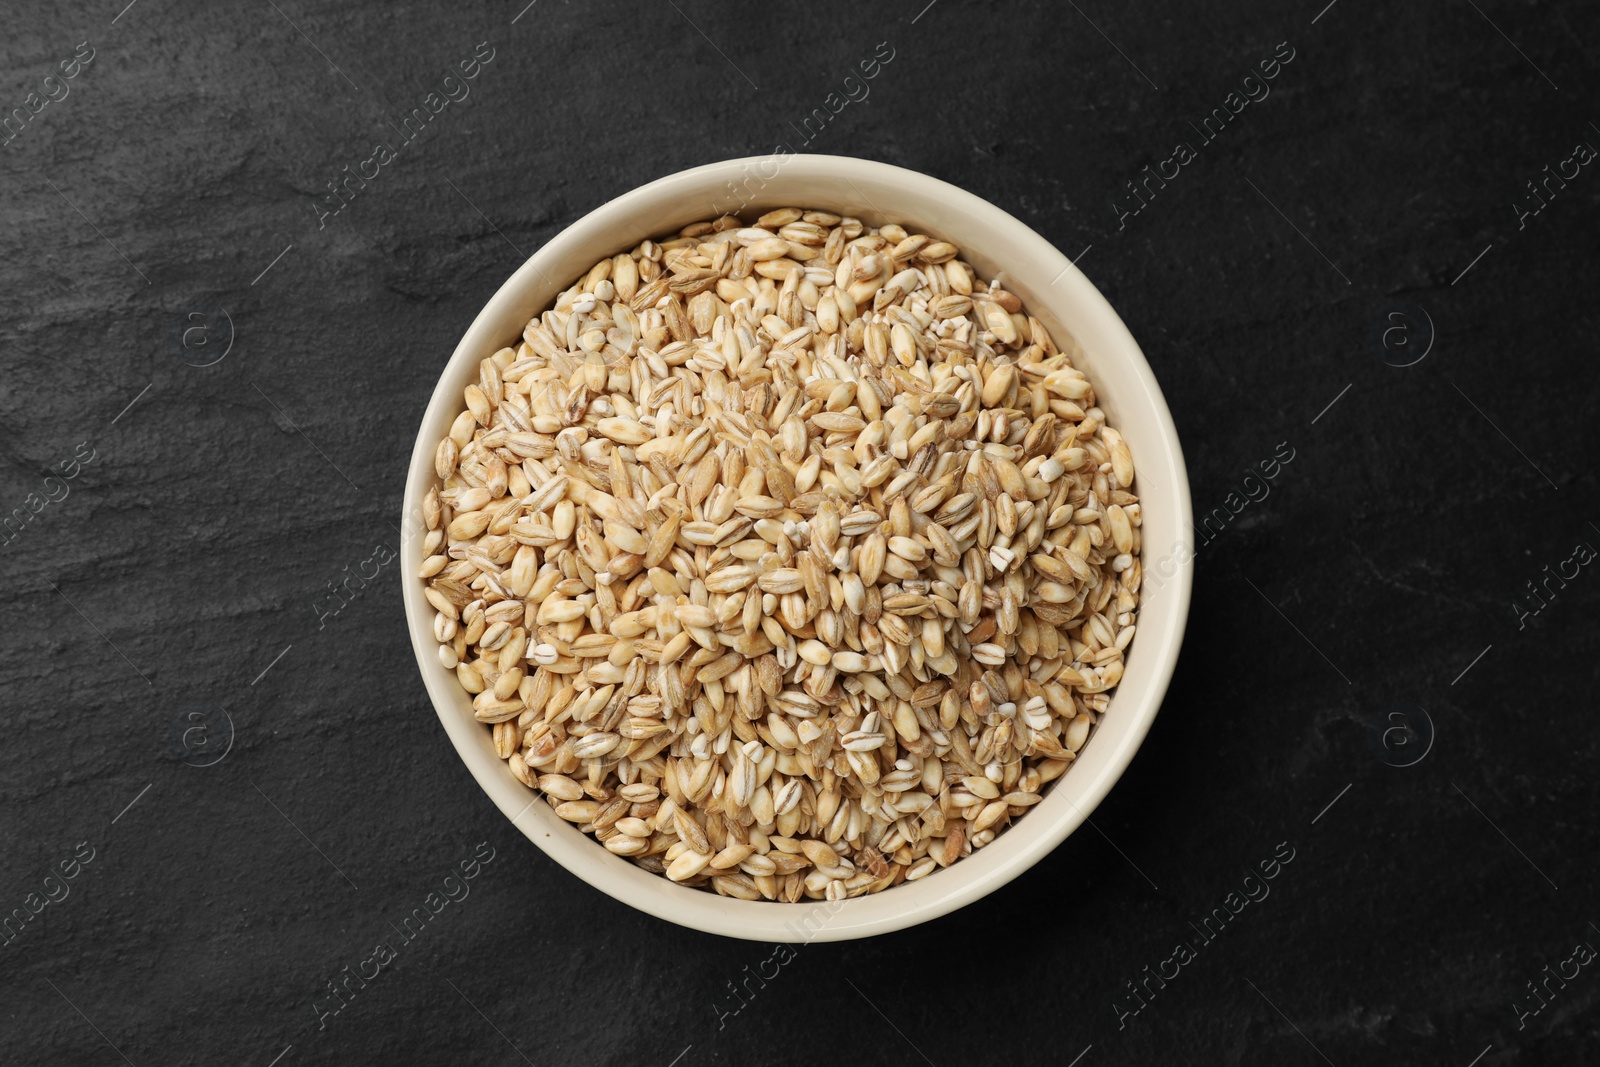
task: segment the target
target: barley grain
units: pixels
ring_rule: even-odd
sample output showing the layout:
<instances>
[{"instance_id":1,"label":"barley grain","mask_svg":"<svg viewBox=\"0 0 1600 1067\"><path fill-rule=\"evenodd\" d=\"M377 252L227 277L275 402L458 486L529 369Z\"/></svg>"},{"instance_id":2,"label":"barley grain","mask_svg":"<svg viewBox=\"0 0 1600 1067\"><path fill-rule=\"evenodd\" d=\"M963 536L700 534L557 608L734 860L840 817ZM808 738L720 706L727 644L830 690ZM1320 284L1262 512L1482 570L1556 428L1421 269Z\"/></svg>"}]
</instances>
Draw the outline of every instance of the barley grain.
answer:
<instances>
[{"instance_id":1,"label":"barley grain","mask_svg":"<svg viewBox=\"0 0 1600 1067\"><path fill-rule=\"evenodd\" d=\"M557 815L648 870L737 899L839 900L920 879L993 841L1065 772L1107 710L1136 629L1142 529L1131 448L1106 419L1069 337L1054 338L1014 294L979 279L953 244L904 228L784 207L753 220L714 219L600 261L525 329L521 342L484 360L433 460L439 484L426 495L423 581L442 669L453 670L515 778L549 798Z\"/></svg>"}]
</instances>

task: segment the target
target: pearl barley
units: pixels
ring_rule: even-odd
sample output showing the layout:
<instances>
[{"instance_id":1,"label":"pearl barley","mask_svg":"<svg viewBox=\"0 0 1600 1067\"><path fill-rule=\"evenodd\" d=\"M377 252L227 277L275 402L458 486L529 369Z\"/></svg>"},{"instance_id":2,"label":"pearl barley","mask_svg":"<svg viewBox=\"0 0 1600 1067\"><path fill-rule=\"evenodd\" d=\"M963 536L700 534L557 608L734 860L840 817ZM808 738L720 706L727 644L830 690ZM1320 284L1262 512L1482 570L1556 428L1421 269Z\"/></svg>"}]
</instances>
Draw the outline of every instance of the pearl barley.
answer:
<instances>
[{"instance_id":1,"label":"pearl barley","mask_svg":"<svg viewBox=\"0 0 1600 1067\"><path fill-rule=\"evenodd\" d=\"M890 223L876 228L830 212L781 207L748 222L723 216L599 261L524 328L520 341L485 358L434 461L440 483L425 498L429 556L421 571L443 668L454 671L512 774L611 852L673 881L743 899L839 901L923 877L995 839L1066 771L1106 710L1136 624L1143 539L1130 446L1106 421L1071 339L1055 339L1016 295L981 279L953 245Z\"/></svg>"}]
</instances>

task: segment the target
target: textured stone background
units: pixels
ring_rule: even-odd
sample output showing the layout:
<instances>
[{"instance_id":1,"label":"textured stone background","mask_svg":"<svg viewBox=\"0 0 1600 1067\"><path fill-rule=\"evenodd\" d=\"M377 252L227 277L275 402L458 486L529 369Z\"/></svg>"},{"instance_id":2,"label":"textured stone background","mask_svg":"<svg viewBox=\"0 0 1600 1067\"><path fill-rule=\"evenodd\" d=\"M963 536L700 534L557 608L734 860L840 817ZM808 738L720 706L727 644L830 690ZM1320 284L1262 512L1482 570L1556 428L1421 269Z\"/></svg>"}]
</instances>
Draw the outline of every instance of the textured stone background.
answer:
<instances>
[{"instance_id":1,"label":"textured stone background","mask_svg":"<svg viewBox=\"0 0 1600 1067\"><path fill-rule=\"evenodd\" d=\"M1469 0L1388 9L1349 1L1201 5L896 0L896 4L512 3L337 5L304 0L11 2L6 7L0 110L9 115L86 41L94 56L1 150L0 513L66 490L3 545L3 914L40 902L50 870L75 869L50 905L0 944L0 1061L23 1064L574 1063L1335 1063L1573 1063L1600 1059L1600 967L1584 967L1539 1010L1526 984L1600 938L1596 904L1595 565L1523 619L1513 602L1583 541L1600 547L1595 476L1596 166L1518 223L1525 183L1600 138L1593 107L1600 14L1592 4ZM473 315L525 256L580 214L651 178L705 161L770 151L776 142L911 166L971 189L1028 222L1079 261L1142 342L1181 428L1198 510L1217 508L1284 441L1296 459L1200 553L1190 634L1163 716L1094 824L995 897L932 924L868 942L807 946L738 1013L728 988L773 949L696 934L624 908L559 870L491 808L454 754L423 694L403 627L396 566L318 629L325 586L396 540L404 464L437 372ZM318 198L482 41L494 52L476 80L342 212L318 227ZM1121 228L1113 200L1282 43L1296 56L1234 122ZM483 841L495 857L412 944L322 1029L312 1005ZM1160 961L1282 841L1296 853L1277 880L1136 1016L1124 985ZM808 145L791 129L882 42L895 59ZM1380 735L1393 705L1408 705L1415 732Z\"/></svg>"}]
</instances>

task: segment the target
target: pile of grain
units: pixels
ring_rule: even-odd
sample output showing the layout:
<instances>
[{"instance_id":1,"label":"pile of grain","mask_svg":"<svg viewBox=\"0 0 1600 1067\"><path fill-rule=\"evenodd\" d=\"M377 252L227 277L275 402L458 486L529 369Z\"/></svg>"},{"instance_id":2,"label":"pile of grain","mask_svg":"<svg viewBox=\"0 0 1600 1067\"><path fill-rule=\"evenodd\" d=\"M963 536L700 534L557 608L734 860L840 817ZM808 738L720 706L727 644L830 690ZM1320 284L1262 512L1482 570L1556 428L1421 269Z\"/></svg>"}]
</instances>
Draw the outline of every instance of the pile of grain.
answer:
<instances>
[{"instance_id":1,"label":"pile of grain","mask_svg":"<svg viewBox=\"0 0 1600 1067\"><path fill-rule=\"evenodd\" d=\"M1140 515L1129 448L1095 405L1094 389L1016 296L981 281L951 244L890 224L876 229L827 212L782 208L746 224L727 216L601 261L524 330L522 343L487 358L435 460L441 484L427 494L424 578L443 667L453 669L514 775L607 849L675 881L750 900L842 899L920 878L990 842L1066 770L1107 707L1133 633L1140 578Z\"/></svg>"}]
</instances>

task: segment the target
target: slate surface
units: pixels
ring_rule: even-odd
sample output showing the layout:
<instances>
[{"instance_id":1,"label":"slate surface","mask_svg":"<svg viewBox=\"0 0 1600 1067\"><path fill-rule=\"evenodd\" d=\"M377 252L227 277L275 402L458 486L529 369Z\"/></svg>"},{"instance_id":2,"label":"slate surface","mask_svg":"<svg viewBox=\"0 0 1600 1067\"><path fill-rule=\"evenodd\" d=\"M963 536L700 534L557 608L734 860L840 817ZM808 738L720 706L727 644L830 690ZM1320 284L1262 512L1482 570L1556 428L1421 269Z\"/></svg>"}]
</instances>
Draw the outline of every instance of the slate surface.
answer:
<instances>
[{"instance_id":1,"label":"slate surface","mask_svg":"<svg viewBox=\"0 0 1600 1067\"><path fill-rule=\"evenodd\" d=\"M511 4L69 3L8 4L0 113L15 115L0 154L4 186L0 513L23 513L3 547L3 912L43 906L0 942L0 1061L23 1064L573 1063L1336 1063L1575 1063L1600 1059L1596 924L1596 568L1572 561L1579 542L1600 546L1595 478L1596 197L1600 179L1573 148L1600 145L1593 106L1600 10L1580 3L1142 5L926 2L887 5ZM873 942L806 946L742 1003L729 992L775 950L680 930L611 901L559 870L492 809L454 754L423 694L402 624L397 566L318 627L326 587L395 541L404 463L436 373L475 312L521 260L579 214L651 178L705 161L769 151L775 143L891 161L956 182L1016 214L1079 260L1144 345L1182 432L1198 511L1224 510L1199 558L1190 634L1164 713L1127 775L1085 830L983 905ZM318 200L482 43L478 76L336 216ZM315 1006L485 841L478 877L336 1015ZM883 41L895 58L807 144L795 129ZM1190 929L1282 850L1294 857L1213 942ZM1194 129L1275 52L1294 55L1211 141ZM1282 446L1294 451L1264 499L1243 500L1246 474ZM1172 176L1136 214L1123 186L1149 166ZM1525 187L1548 167L1571 176L1536 201ZM1533 602L1526 586L1562 568L1578 574ZM1135 1002L1146 968L1179 975Z\"/></svg>"}]
</instances>

